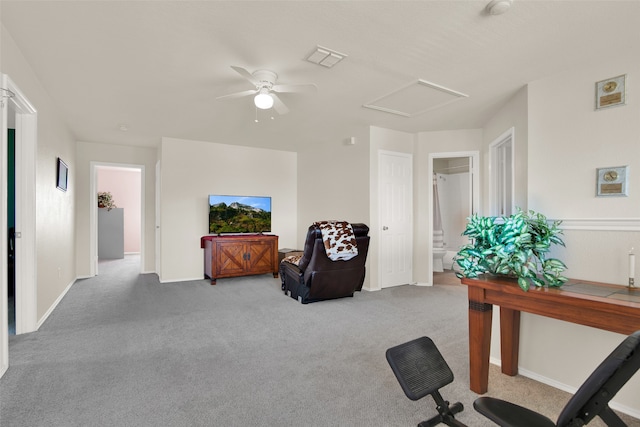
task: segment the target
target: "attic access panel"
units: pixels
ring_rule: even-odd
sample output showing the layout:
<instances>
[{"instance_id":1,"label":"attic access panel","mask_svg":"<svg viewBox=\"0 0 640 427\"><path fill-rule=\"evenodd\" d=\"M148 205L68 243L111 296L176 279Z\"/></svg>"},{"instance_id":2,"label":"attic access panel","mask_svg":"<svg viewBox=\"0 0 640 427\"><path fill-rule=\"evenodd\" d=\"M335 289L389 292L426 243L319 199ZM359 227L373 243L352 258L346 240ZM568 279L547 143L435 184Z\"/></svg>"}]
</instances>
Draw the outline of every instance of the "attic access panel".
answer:
<instances>
[{"instance_id":1,"label":"attic access panel","mask_svg":"<svg viewBox=\"0 0 640 427\"><path fill-rule=\"evenodd\" d=\"M469 95L420 79L402 87L388 94L374 100L368 104L362 105L366 108L377 110L410 118L467 97Z\"/></svg>"}]
</instances>

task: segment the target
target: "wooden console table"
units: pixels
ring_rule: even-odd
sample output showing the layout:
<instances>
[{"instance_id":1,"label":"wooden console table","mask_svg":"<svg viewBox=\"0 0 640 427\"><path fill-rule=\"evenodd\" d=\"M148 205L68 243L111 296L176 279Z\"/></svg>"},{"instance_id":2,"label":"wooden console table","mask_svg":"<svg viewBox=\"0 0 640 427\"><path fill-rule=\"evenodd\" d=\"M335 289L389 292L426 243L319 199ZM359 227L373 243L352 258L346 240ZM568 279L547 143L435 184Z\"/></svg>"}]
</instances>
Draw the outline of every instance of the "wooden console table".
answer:
<instances>
[{"instance_id":1,"label":"wooden console table","mask_svg":"<svg viewBox=\"0 0 640 427\"><path fill-rule=\"evenodd\" d=\"M518 374L518 363L520 316L521 311L628 335L640 329L640 290L629 291L627 287L616 285L572 279L560 288L536 288L532 286L528 292L522 291L517 284L516 280L485 275L477 279L462 278L462 283L468 286L469 320L470 389L478 394L487 393L491 334L492 310L494 304L500 306L500 329L501 367L502 373L512 376Z\"/></svg>"},{"instance_id":2,"label":"wooden console table","mask_svg":"<svg viewBox=\"0 0 640 427\"><path fill-rule=\"evenodd\" d=\"M204 277L211 279L211 284L215 286L217 278L224 278L268 273L272 273L274 278L278 278L279 268L277 253L278 235L261 235L247 234L245 235L209 235L201 237L201 246L204 250Z\"/></svg>"}]
</instances>

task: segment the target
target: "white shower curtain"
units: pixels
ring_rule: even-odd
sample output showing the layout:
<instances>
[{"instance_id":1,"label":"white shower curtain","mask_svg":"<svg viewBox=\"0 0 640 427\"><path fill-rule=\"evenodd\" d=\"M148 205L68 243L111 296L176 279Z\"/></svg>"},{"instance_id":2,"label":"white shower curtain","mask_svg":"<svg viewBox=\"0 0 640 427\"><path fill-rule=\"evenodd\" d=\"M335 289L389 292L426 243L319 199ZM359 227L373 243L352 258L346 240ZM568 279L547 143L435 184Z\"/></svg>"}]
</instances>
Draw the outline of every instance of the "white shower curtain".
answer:
<instances>
[{"instance_id":1,"label":"white shower curtain","mask_svg":"<svg viewBox=\"0 0 640 427\"><path fill-rule=\"evenodd\" d=\"M433 179L433 248L440 248L444 247L444 234L443 230L441 214L440 209L440 204L438 192L437 178L437 174L434 174Z\"/></svg>"}]
</instances>

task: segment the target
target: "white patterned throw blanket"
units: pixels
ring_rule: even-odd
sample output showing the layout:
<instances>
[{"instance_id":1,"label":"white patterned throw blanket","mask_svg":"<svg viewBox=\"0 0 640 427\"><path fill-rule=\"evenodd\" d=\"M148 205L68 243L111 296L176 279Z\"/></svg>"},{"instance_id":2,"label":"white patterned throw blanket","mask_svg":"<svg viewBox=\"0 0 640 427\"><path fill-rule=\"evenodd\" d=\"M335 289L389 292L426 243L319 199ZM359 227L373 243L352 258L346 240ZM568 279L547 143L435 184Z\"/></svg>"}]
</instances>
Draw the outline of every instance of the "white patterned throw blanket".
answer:
<instances>
[{"instance_id":1,"label":"white patterned throw blanket","mask_svg":"<svg viewBox=\"0 0 640 427\"><path fill-rule=\"evenodd\" d=\"M328 257L333 261L342 260L346 261L353 258L358 255L357 245L352 226L348 222L342 221L320 221L313 224L319 227L321 231L325 249Z\"/></svg>"}]
</instances>

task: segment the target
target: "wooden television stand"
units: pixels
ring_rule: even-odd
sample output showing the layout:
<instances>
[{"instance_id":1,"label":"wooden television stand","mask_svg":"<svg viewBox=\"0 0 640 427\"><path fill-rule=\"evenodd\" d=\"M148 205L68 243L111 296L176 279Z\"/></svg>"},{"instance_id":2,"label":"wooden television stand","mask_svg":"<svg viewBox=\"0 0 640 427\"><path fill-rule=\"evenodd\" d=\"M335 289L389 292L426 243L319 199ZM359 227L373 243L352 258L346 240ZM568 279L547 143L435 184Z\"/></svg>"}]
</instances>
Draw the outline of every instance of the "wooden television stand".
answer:
<instances>
[{"instance_id":1,"label":"wooden television stand","mask_svg":"<svg viewBox=\"0 0 640 427\"><path fill-rule=\"evenodd\" d=\"M279 268L278 261L278 235L249 234L241 235L209 235L201 237L201 246L204 250L204 276L211 280L211 284L215 286L217 278L222 278L261 274L272 273L274 278L278 277Z\"/></svg>"}]
</instances>

